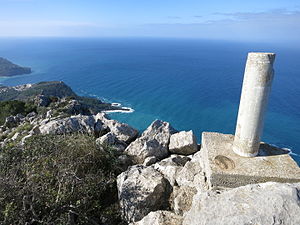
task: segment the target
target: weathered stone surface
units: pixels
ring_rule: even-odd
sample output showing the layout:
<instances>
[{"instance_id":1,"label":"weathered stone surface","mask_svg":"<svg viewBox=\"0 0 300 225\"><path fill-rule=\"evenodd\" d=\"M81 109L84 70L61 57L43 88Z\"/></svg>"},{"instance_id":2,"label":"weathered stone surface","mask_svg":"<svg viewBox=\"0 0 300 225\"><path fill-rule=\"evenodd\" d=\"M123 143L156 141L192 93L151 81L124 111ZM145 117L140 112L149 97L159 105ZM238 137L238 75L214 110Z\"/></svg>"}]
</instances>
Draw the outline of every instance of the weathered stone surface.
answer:
<instances>
[{"instance_id":1,"label":"weathered stone surface","mask_svg":"<svg viewBox=\"0 0 300 225\"><path fill-rule=\"evenodd\" d=\"M200 151L194 154L191 160L192 161L187 162L182 169L177 173L176 177L176 181L179 186L185 186L194 187L199 191L205 190L207 189L206 185L205 178L202 167L202 154L201 149Z\"/></svg>"},{"instance_id":2,"label":"weathered stone surface","mask_svg":"<svg viewBox=\"0 0 300 225\"><path fill-rule=\"evenodd\" d=\"M172 199L173 197L173 203L172 207L175 213L179 215L183 215L183 213L189 211L191 207L194 195L198 192L197 191L195 187L185 186L181 186L179 187L173 188Z\"/></svg>"},{"instance_id":3,"label":"weathered stone surface","mask_svg":"<svg viewBox=\"0 0 300 225\"><path fill-rule=\"evenodd\" d=\"M101 145L111 145L115 144L117 140L116 141L116 136L112 133L110 132L96 139L96 142Z\"/></svg>"},{"instance_id":4,"label":"weathered stone surface","mask_svg":"<svg viewBox=\"0 0 300 225\"><path fill-rule=\"evenodd\" d=\"M234 143L232 148L234 152L243 157L251 157L256 156L259 152L260 142L260 138L262 134L264 121L264 116L267 107L269 94L270 94L272 82L274 75L273 63L275 59L275 53L257 52L250 52L248 54L244 77L237 121Z\"/></svg>"},{"instance_id":5,"label":"weathered stone surface","mask_svg":"<svg viewBox=\"0 0 300 225\"><path fill-rule=\"evenodd\" d=\"M140 220L150 212L166 208L170 192L170 186L167 180L157 171L152 167L147 167L140 165L130 167L127 171L120 174L117 179L118 192L120 204L124 218L129 222L135 222Z\"/></svg>"},{"instance_id":6,"label":"weathered stone surface","mask_svg":"<svg viewBox=\"0 0 300 225\"><path fill-rule=\"evenodd\" d=\"M175 179L176 179L177 174L190 159L190 158L183 156L175 155L171 155L171 156L153 165L155 169L162 173L164 177L168 180L171 185L174 186L176 181Z\"/></svg>"},{"instance_id":7,"label":"weathered stone surface","mask_svg":"<svg viewBox=\"0 0 300 225\"><path fill-rule=\"evenodd\" d=\"M181 131L181 132L171 135L170 139L169 150L171 153L187 155L195 153L198 149L196 137L193 133L192 131Z\"/></svg>"},{"instance_id":8,"label":"weathered stone surface","mask_svg":"<svg viewBox=\"0 0 300 225\"><path fill-rule=\"evenodd\" d=\"M136 138L138 134L138 131L127 124L118 122L119 121L108 119L110 118L106 115L102 113L98 113L95 117L95 118L100 120L103 124L109 128L110 132L116 136L119 141L122 141L128 144Z\"/></svg>"},{"instance_id":9,"label":"weathered stone surface","mask_svg":"<svg viewBox=\"0 0 300 225\"><path fill-rule=\"evenodd\" d=\"M132 157L135 163L142 164L147 157L155 156L159 160L164 158L168 156L168 146L171 134L173 134L175 131L168 122L164 122L160 120L155 120L142 134L140 138L137 139L128 146L125 151L128 155Z\"/></svg>"},{"instance_id":10,"label":"weathered stone surface","mask_svg":"<svg viewBox=\"0 0 300 225\"><path fill-rule=\"evenodd\" d=\"M184 218L183 225L214 225L218 224L235 225L246 225L255 224L264 225L268 224L279 225L287 224L292 225L296 225L300 224L300 183L294 184L287 184L268 182L270 183L254 184L232 189L218 194L210 192L196 194L190 211L184 214Z\"/></svg>"},{"instance_id":11,"label":"weathered stone surface","mask_svg":"<svg viewBox=\"0 0 300 225\"><path fill-rule=\"evenodd\" d=\"M149 156L151 157L147 157L144 161L143 165L145 166L149 166L157 162L157 160L155 156Z\"/></svg>"},{"instance_id":12,"label":"weathered stone surface","mask_svg":"<svg viewBox=\"0 0 300 225\"><path fill-rule=\"evenodd\" d=\"M78 116L73 116L61 119L54 120L46 123L40 126L39 129L41 134L62 134L78 132L88 133L92 133L96 132L95 129L95 120L93 116L89 116L77 115Z\"/></svg>"},{"instance_id":13,"label":"weathered stone surface","mask_svg":"<svg viewBox=\"0 0 300 225\"><path fill-rule=\"evenodd\" d=\"M182 217L175 214L169 211L164 211L160 210L160 211L151 212L140 221L135 223L131 223L130 225L181 225L182 223Z\"/></svg>"},{"instance_id":14,"label":"weathered stone surface","mask_svg":"<svg viewBox=\"0 0 300 225\"><path fill-rule=\"evenodd\" d=\"M300 169L294 160L290 156L288 151L274 147L261 142L259 155L256 157L247 158L238 155L233 152L233 142L234 136L218 133L202 132L202 146L201 150L203 157L203 170L206 175L209 187L212 189L217 189L225 187L233 188L249 184L266 182L270 181L287 183L300 182Z\"/></svg>"},{"instance_id":15,"label":"weathered stone surface","mask_svg":"<svg viewBox=\"0 0 300 225\"><path fill-rule=\"evenodd\" d=\"M118 140L116 135L111 132L110 132L96 139L96 143L100 145L107 145L111 147L117 151L117 152L122 153L123 153L127 146L128 146L125 142L121 141Z\"/></svg>"}]
</instances>

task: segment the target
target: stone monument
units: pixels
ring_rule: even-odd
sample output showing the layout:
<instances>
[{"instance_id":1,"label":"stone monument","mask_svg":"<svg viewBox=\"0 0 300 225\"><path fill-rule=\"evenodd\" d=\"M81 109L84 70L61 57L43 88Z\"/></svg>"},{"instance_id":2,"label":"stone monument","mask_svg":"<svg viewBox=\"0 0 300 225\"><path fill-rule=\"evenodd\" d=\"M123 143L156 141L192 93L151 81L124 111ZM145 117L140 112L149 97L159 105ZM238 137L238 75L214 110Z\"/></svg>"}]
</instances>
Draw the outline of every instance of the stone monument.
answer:
<instances>
[{"instance_id":1,"label":"stone monument","mask_svg":"<svg viewBox=\"0 0 300 225\"><path fill-rule=\"evenodd\" d=\"M202 157L200 162L203 166L203 171L210 189L232 188L249 184L266 182L270 181L291 183L296 182L300 182L300 169L296 162L289 156L289 151L275 147L260 141L263 128L264 116L266 109L269 95L274 74L273 65L275 58L275 53L249 53L247 60L245 71L240 103L235 136L226 134L207 132L202 132L202 144L201 151Z\"/></svg>"}]
</instances>

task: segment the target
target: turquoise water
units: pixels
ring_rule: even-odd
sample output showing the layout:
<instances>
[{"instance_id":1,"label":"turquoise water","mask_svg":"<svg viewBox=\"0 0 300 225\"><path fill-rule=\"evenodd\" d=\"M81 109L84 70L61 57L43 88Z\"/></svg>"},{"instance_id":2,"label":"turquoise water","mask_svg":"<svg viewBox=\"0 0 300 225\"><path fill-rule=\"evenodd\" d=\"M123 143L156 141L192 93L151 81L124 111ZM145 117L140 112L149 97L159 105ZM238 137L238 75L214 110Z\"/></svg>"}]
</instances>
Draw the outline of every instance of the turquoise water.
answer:
<instances>
[{"instance_id":1,"label":"turquoise water","mask_svg":"<svg viewBox=\"0 0 300 225\"><path fill-rule=\"evenodd\" d=\"M295 154L300 154L300 71L299 67L300 49L293 49L282 46L261 44L179 39L149 39L143 38L137 39L112 39L0 39L0 55L22 65L32 67L34 73L27 75L10 78L1 78L0 83L7 85L14 85L49 80L62 80L72 87L78 94L94 96L107 101L120 103L124 106L133 108L135 112L130 114L114 113L111 117L130 124L138 129L143 130L156 118L168 121L178 130L193 130L196 134L200 143L201 131L214 131L226 133L234 133L243 75L247 52L252 51L268 51L277 53L275 68L276 72L264 129L263 141L282 147L290 148ZM295 159L300 163L300 156L294 155Z\"/></svg>"}]
</instances>

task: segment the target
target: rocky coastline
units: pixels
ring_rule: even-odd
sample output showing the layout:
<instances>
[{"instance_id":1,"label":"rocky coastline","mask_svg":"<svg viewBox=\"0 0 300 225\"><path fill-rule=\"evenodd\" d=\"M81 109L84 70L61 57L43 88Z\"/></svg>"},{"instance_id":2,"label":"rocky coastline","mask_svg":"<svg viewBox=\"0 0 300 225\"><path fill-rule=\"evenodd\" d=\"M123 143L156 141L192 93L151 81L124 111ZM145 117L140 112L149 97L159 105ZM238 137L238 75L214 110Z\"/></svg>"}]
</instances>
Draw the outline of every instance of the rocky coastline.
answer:
<instances>
[{"instance_id":1,"label":"rocky coastline","mask_svg":"<svg viewBox=\"0 0 300 225\"><path fill-rule=\"evenodd\" d=\"M127 124L110 119L106 112L122 110L121 105L98 102L102 107L96 107L93 100L84 101L70 89L65 88L66 92L56 92L54 96L47 91L49 84L40 86L26 85L15 87L0 87L0 101L16 100L31 101L37 107L43 107L26 114L8 115L0 127L0 143L2 148L8 145L23 145L31 138L37 135L65 135L79 133L91 135L95 143L100 146L109 146L118 153L118 165L122 169L116 180L119 209L125 224L141 225L206 225L225 224L229 225L268 224L288 224L295 225L300 224L300 183L279 183L271 182L245 185L240 187L212 190L208 188L206 175L203 170L201 145L192 131L176 131L169 122L158 120L153 121L145 131L141 133L136 129ZM36 90L45 90L34 98L28 94L30 90L36 94ZM66 84L54 82L49 85L60 86ZM57 98L54 102L53 97Z\"/></svg>"}]
</instances>

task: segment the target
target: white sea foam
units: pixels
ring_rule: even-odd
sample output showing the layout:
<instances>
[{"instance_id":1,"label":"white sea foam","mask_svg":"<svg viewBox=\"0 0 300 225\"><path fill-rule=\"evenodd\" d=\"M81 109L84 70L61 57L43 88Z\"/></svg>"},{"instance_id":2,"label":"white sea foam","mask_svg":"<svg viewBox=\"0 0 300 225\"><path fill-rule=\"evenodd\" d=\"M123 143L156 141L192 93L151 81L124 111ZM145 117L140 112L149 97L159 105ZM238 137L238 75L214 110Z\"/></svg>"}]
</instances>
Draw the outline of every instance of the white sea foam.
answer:
<instances>
[{"instance_id":1,"label":"white sea foam","mask_svg":"<svg viewBox=\"0 0 300 225\"><path fill-rule=\"evenodd\" d=\"M122 109L118 110L106 110L102 112L109 114L112 113L130 113L134 112L134 109L127 107L122 107Z\"/></svg>"},{"instance_id":2,"label":"white sea foam","mask_svg":"<svg viewBox=\"0 0 300 225\"><path fill-rule=\"evenodd\" d=\"M133 109L129 107L121 107L122 106L121 103L111 103L111 105L116 107L120 107L122 108L119 110L106 110L102 112L109 114L110 113L130 113L134 112L134 109Z\"/></svg>"}]
</instances>

